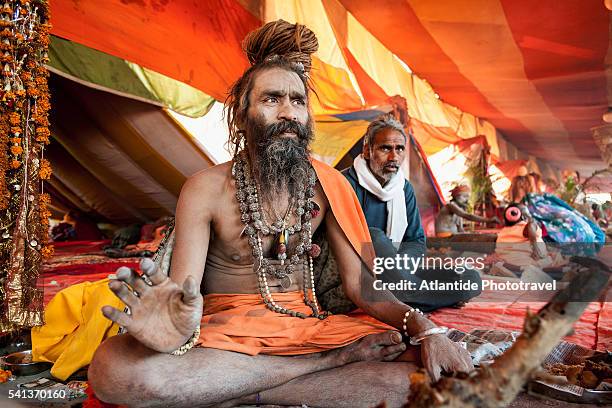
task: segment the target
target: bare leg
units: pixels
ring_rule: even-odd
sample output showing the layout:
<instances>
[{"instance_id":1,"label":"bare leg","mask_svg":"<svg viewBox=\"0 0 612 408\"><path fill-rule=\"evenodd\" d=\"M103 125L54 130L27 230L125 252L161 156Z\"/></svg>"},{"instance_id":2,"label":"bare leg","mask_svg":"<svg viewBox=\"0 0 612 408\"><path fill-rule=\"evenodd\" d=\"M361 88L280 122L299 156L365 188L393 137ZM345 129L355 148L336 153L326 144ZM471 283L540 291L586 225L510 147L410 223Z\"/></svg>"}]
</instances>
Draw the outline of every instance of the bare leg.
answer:
<instances>
[{"instance_id":1,"label":"bare leg","mask_svg":"<svg viewBox=\"0 0 612 408\"><path fill-rule=\"evenodd\" d=\"M259 393L261 403L265 404L299 406L305 404L311 407L355 408L362 407L373 407L385 402L387 408L400 407L407 403L409 391L409 374L418 368L413 363L391 362L357 362L345 366L310 374L297 378L282 385ZM254 404L256 400L256 393L244 398L227 402L223 407L229 407L241 404Z\"/></svg>"},{"instance_id":2,"label":"bare leg","mask_svg":"<svg viewBox=\"0 0 612 408\"><path fill-rule=\"evenodd\" d=\"M178 357L156 352L147 348L128 335L112 337L103 343L96 352L89 370L89 380L97 396L105 402L135 406L185 406L212 405L279 386L295 378L362 360L370 361L396 358L405 348L397 332L387 332L368 336L349 346L310 358L270 356L252 356L213 349L193 349L183 356Z\"/></svg>"}]
</instances>

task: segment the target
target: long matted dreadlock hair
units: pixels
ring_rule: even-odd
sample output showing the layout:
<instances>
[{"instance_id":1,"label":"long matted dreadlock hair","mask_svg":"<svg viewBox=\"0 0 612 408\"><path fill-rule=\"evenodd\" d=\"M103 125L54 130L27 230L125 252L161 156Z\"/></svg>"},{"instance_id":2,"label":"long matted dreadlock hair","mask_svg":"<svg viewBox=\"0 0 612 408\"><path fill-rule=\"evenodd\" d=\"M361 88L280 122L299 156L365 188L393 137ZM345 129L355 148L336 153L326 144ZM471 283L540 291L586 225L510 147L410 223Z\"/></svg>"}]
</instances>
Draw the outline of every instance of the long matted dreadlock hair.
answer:
<instances>
[{"instance_id":1,"label":"long matted dreadlock hair","mask_svg":"<svg viewBox=\"0 0 612 408\"><path fill-rule=\"evenodd\" d=\"M305 26L300 24L292 24L282 20L278 20L266 24L262 27L249 33L245 38L242 45L251 65L232 86L225 101L226 117L229 129L228 149L235 155L245 146L245 136L241 128L245 121L249 105L249 95L253 85L253 79L257 73L263 70L273 68L280 68L297 73L304 85L307 94L313 90L309 80L309 73L312 66L311 55L318 50L318 42L315 34Z\"/></svg>"}]
</instances>

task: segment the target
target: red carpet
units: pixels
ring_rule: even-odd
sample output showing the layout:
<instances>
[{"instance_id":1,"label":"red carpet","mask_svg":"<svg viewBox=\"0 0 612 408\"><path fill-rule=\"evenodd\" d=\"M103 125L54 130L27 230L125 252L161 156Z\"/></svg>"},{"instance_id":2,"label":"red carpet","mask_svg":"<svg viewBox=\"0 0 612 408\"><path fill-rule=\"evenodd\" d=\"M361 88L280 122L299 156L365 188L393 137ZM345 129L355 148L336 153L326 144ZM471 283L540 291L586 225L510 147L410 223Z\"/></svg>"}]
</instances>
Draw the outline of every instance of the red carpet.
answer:
<instances>
[{"instance_id":1,"label":"red carpet","mask_svg":"<svg viewBox=\"0 0 612 408\"><path fill-rule=\"evenodd\" d=\"M432 313L431 318L437 324L455 328L465 332L469 332L475 329L494 329L506 331L522 331L523 324L527 308L534 313L544 306L546 302L527 302L518 300L505 302L492 301L491 293L484 292L480 296L459 309L448 308L439 310ZM591 302L581 317L574 325L574 333L563 340L592 349L596 348L600 350L612 349L612 308L608 302ZM612 302L612 289L608 294ZM514 295L515 300L520 295Z\"/></svg>"},{"instance_id":2,"label":"red carpet","mask_svg":"<svg viewBox=\"0 0 612 408\"><path fill-rule=\"evenodd\" d=\"M116 259L104 257L102 248L111 242L107 241L78 241L54 243L55 254L51 260L43 266L38 282L38 286L44 289L44 305L49 302L57 292L69 286L86 281L95 281L105 278L122 266L137 268L139 259L134 258Z\"/></svg>"},{"instance_id":3,"label":"red carpet","mask_svg":"<svg viewBox=\"0 0 612 408\"><path fill-rule=\"evenodd\" d=\"M100 254L102 246L108 243L103 241L87 242L82 241L71 243L62 243L56 249L56 256L43 270L38 285L44 289L44 301L46 305L56 293L68 286L85 281L95 281L105 278L122 266L137 268L139 260L135 258L115 259L94 256L90 262L78 262L79 258ZM517 292L500 297L500 293L483 292L480 296L460 309L447 308L435 312L430 316L435 323L468 332L475 329L496 329L510 331L521 331L527 307L534 312L540 309L545 303L521 301ZM574 326L574 333L564 339L588 348L601 350L612 349L612 288L608 293L607 302L592 302Z\"/></svg>"}]
</instances>

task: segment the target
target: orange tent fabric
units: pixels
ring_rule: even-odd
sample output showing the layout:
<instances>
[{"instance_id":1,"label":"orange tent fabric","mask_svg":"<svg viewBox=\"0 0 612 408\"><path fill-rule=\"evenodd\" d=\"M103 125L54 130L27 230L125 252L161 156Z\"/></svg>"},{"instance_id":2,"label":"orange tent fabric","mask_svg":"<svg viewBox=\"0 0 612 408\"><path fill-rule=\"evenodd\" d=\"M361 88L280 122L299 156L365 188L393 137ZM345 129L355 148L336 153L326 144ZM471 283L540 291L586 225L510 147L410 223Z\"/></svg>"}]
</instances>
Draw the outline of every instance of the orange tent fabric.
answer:
<instances>
[{"instance_id":1,"label":"orange tent fabric","mask_svg":"<svg viewBox=\"0 0 612 408\"><path fill-rule=\"evenodd\" d=\"M248 64L240 45L246 34L261 25L260 21L234 0L214 0L204 1L178 0L170 2L154 2L150 7L141 1L107 0L102 2L88 1L84 2L54 1L50 3L53 22L52 34L68 39L109 54L117 56L196 87L218 100L224 100L230 84L240 76Z\"/></svg>"},{"instance_id":2,"label":"orange tent fabric","mask_svg":"<svg viewBox=\"0 0 612 408\"><path fill-rule=\"evenodd\" d=\"M475 134L486 134L495 139L495 131L490 124L475 130L468 124L476 121L471 114L463 115L434 98L434 92L425 81L411 74L408 69L351 16L338 1L314 0L309 2L221 0L198 2L179 0L167 3L151 3L136 1L110 0L101 4L63 0L55 0L51 4L53 19L52 34L129 61L191 85L220 101L225 99L228 88L248 65L239 45L246 34L266 21L278 18L305 23L317 31L320 47L313 59L312 82L317 95L310 99L314 114L328 114L352 112L387 103L389 96L398 94L407 98L411 116L432 125L459 129L460 137L469 137Z\"/></svg>"},{"instance_id":3,"label":"orange tent fabric","mask_svg":"<svg viewBox=\"0 0 612 408\"><path fill-rule=\"evenodd\" d=\"M201 90L220 101L225 100L229 87L249 65L240 46L247 33L262 25L260 17L252 14L236 0L213 0L202 2L194 2L190 0L178 0L147 5L139 1L110 0L102 2L75 2L58 0L51 3L51 12L53 16L53 34L124 59L183 82ZM315 113L358 110L363 106L346 72L323 62L314 55L312 79L318 95L313 102Z\"/></svg>"},{"instance_id":4,"label":"orange tent fabric","mask_svg":"<svg viewBox=\"0 0 612 408\"><path fill-rule=\"evenodd\" d=\"M536 2L527 0L407 1L381 0L374 5L368 0L338 0L361 24L392 52L408 64L421 77L429 81L443 101L489 121L511 142L527 154L545 159L560 167L581 169L585 173L605 166L588 129L601 124L601 114L607 109L611 96L606 85L606 62L609 58L610 14L601 1L586 2L581 0L543 0Z\"/></svg>"},{"instance_id":5,"label":"orange tent fabric","mask_svg":"<svg viewBox=\"0 0 612 408\"><path fill-rule=\"evenodd\" d=\"M509 161L505 161L496 163L497 168L509 179L511 180L518 175L518 169L522 166L526 166L529 160L511 160Z\"/></svg>"},{"instance_id":6,"label":"orange tent fabric","mask_svg":"<svg viewBox=\"0 0 612 408\"><path fill-rule=\"evenodd\" d=\"M219 100L224 100L227 89L247 65L239 46L246 33L272 18L283 18L315 25L325 34L319 36L322 48L315 58L312 77L320 98L313 101L316 114L347 112L381 104L387 96L402 95L407 99L411 116L431 126L451 129L462 138L485 134L494 155L498 155L494 125L511 142L527 154L551 161L560 168L572 167L584 173L604 167L599 151L590 134L590 128L601 124L601 115L609 105L605 64L608 52L610 16L601 2L541 0L535 6L528 0L406 1L381 0L374 5L370 0L315 0L304 2L265 0L231 0L152 2L129 0L110 0L103 2L79 2L56 0L51 3L53 34L119 57L192 85ZM500 160L513 159L500 154Z\"/></svg>"}]
</instances>

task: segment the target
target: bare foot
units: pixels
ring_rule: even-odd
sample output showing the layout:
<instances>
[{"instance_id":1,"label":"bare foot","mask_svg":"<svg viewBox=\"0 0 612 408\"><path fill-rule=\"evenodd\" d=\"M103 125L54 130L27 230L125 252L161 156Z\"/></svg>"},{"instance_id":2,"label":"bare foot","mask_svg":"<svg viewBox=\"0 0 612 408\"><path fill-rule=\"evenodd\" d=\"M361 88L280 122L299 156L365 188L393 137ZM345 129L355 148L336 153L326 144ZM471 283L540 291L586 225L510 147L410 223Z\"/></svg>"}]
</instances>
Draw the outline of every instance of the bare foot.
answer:
<instances>
[{"instance_id":1,"label":"bare foot","mask_svg":"<svg viewBox=\"0 0 612 408\"><path fill-rule=\"evenodd\" d=\"M396 331L387 331L387 332L369 335L349 345L337 350L329 352L337 361L341 365L359 361L392 361L406 350L406 344L402 342L401 334Z\"/></svg>"}]
</instances>

